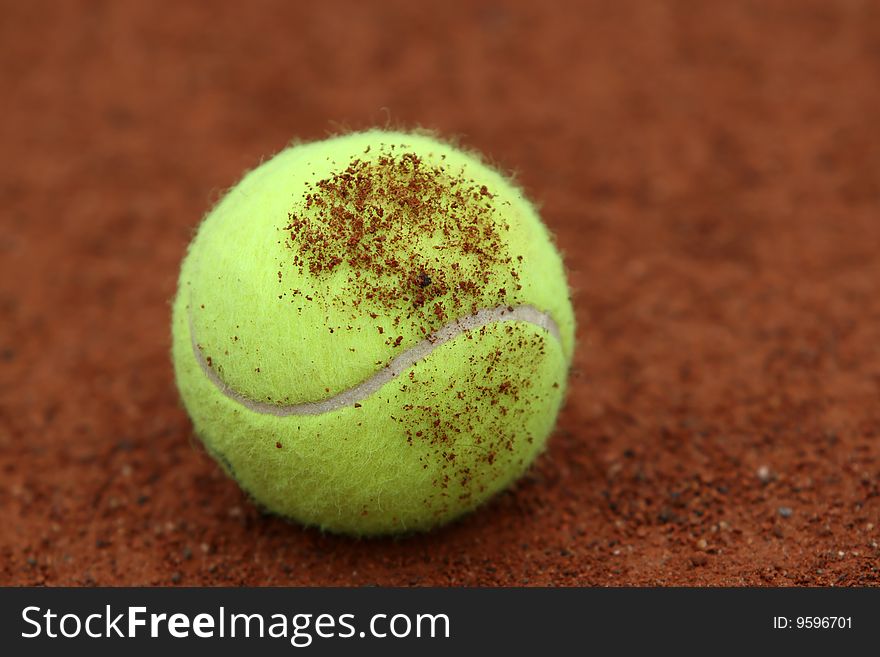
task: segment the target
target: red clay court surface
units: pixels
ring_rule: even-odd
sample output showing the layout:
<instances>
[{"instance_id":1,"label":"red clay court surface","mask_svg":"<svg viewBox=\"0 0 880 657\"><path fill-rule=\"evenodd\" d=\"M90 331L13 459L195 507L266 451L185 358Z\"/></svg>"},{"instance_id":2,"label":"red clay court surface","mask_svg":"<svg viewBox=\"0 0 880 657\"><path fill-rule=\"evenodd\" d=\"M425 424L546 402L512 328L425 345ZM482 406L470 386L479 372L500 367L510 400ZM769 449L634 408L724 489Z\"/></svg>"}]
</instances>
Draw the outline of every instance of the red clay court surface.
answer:
<instances>
[{"instance_id":1,"label":"red clay court surface","mask_svg":"<svg viewBox=\"0 0 880 657\"><path fill-rule=\"evenodd\" d=\"M880 130L880 4L873 2L760 2L454 3L266 3L4 2L0 24L0 145L0 583L17 585L855 585L880 581ZM351 540L304 529L261 514L198 446L175 388L171 369L169 314L180 261L198 220L226 186L293 138L318 139L342 125L357 128L387 123L437 128L515 172L564 249L575 294L579 341L568 399L547 451L520 484L470 516L440 531L401 540Z\"/></svg>"}]
</instances>

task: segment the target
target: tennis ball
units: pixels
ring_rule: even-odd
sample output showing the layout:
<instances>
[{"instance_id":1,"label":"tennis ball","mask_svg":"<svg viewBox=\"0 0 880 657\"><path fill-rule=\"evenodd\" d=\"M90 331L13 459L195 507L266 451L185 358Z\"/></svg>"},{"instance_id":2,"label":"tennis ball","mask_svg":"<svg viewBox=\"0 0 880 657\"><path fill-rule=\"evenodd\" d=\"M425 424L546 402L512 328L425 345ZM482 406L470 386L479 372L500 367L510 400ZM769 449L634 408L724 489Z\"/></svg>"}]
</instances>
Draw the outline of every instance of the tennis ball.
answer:
<instances>
[{"instance_id":1,"label":"tennis ball","mask_svg":"<svg viewBox=\"0 0 880 657\"><path fill-rule=\"evenodd\" d=\"M427 530L473 509L520 476L542 449L560 408L572 355L574 322L562 261L536 211L514 184L476 156L427 135L373 130L290 147L250 172L214 206L198 229L182 265L173 314L173 357L177 384L195 430L210 453L255 501L271 512L334 532L371 535Z\"/></svg>"}]
</instances>

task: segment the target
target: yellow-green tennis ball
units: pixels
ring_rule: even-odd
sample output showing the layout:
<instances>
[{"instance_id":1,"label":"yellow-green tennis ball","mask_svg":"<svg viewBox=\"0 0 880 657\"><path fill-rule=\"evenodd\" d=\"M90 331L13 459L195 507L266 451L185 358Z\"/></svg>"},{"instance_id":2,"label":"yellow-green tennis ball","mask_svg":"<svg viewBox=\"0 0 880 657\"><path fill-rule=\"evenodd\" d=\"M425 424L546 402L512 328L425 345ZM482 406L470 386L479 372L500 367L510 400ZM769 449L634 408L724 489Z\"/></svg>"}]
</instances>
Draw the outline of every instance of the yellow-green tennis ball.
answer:
<instances>
[{"instance_id":1,"label":"yellow-green tennis ball","mask_svg":"<svg viewBox=\"0 0 880 657\"><path fill-rule=\"evenodd\" d=\"M173 313L173 356L178 386L199 437L228 473L262 506L274 513L335 532L369 535L429 529L472 509L516 479L542 449L560 408L572 355L574 322L562 261L535 209L509 180L474 155L425 135L373 130L290 147L247 174L205 217L183 263Z\"/></svg>"}]
</instances>

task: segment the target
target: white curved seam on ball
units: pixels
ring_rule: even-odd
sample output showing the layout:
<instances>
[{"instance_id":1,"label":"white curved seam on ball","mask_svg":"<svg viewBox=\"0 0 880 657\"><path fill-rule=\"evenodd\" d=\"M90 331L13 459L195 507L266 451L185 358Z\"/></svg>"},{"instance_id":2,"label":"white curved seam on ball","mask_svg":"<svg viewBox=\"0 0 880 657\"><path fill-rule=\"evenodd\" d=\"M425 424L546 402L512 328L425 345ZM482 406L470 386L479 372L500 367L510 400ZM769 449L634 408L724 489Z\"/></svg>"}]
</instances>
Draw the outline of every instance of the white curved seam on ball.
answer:
<instances>
[{"instance_id":1,"label":"white curved seam on ball","mask_svg":"<svg viewBox=\"0 0 880 657\"><path fill-rule=\"evenodd\" d=\"M532 324L546 331L557 340L561 341L559 328L551 316L530 305L522 305L515 307L501 306L490 309L482 309L475 313L451 321L416 344L393 358L387 365L364 381L330 397L317 401L286 405L282 405L252 400L227 385L205 359L197 343L191 313L187 313L193 353L201 369L214 386L226 397L257 413L284 417L289 416L318 415L351 406L367 398L411 367L427 357L438 347L460 335L491 324L509 321L517 321Z\"/></svg>"}]
</instances>

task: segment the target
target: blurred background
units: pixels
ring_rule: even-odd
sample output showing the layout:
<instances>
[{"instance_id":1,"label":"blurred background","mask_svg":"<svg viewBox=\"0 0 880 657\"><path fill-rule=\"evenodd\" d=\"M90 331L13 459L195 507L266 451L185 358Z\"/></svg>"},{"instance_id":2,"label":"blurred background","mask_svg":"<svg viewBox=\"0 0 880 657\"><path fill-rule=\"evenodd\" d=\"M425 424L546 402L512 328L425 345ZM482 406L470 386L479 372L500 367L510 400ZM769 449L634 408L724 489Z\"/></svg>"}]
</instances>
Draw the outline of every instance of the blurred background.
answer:
<instances>
[{"instance_id":1,"label":"blurred background","mask_svg":"<svg viewBox=\"0 0 880 657\"><path fill-rule=\"evenodd\" d=\"M867 1L605 2L2 2L0 12L0 422L0 584L320 585L877 584L880 554L880 215L880 3ZM227 186L290 141L378 125L433 128L487 154L538 202L567 259L580 328L569 398L547 452L521 483L475 514L441 531L401 540L353 541L303 529L261 514L199 448L176 393L169 357L169 314L180 260L200 218Z\"/></svg>"}]
</instances>

